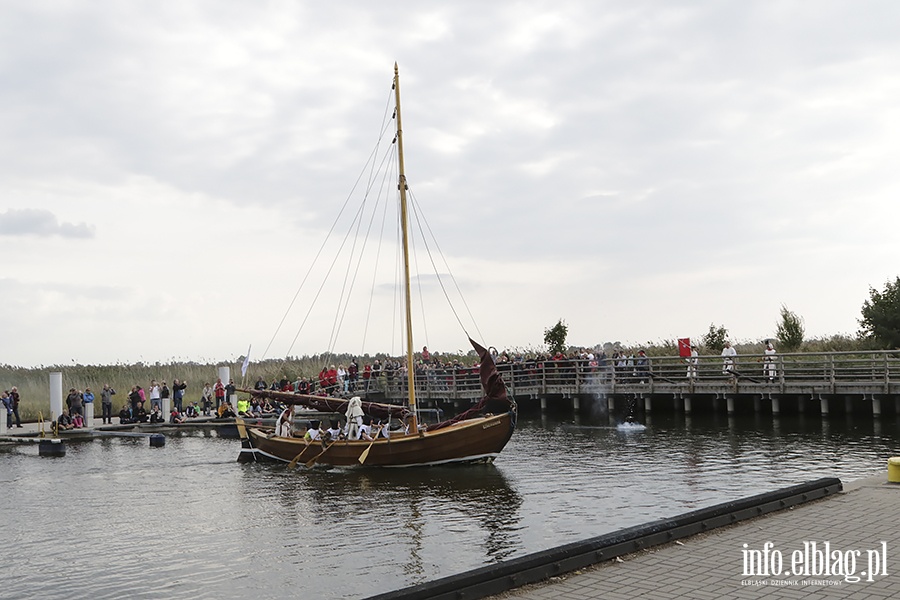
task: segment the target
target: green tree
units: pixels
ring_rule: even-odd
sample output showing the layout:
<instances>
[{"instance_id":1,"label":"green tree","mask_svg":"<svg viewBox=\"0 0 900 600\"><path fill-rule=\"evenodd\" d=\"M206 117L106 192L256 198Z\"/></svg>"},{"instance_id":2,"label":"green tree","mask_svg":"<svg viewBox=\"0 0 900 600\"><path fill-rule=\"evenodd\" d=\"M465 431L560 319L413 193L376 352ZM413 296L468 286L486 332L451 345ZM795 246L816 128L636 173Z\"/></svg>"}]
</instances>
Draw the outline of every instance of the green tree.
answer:
<instances>
[{"instance_id":1,"label":"green tree","mask_svg":"<svg viewBox=\"0 0 900 600\"><path fill-rule=\"evenodd\" d=\"M720 353L724 347L728 337L728 330L723 326L716 326L711 322L708 332L702 336L703 346L714 353Z\"/></svg>"},{"instance_id":2,"label":"green tree","mask_svg":"<svg viewBox=\"0 0 900 600\"><path fill-rule=\"evenodd\" d=\"M805 329L803 319L795 313L789 310L783 303L780 312L781 320L776 326L776 337L779 343L780 349L790 353L799 350L804 341Z\"/></svg>"},{"instance_id":3,"label":"green tree","mask_svg":"<svg viewBox=\"0 0 900 600\"><path fill-rule=\"evenodd\" d=\"M551 353L557 353L566 351L566 340L568 331L568 327L561 318L553 328L545 329L544 334L544 343L548 346Z\"/></svg>"},{"instance_id":4,"label":"green tree","mask_svg":"<svg viewBox=\"0 0 900 600\"><path fill-rule=\"evenodd\" d=\"M870 298L864 302L862 309L862 318L859 322L862 328L860 333L864 337L875 341L886 348L900 348L900 276L893 281L887 281L883 292L870 287Z\"/></svg>"}]
</instances>

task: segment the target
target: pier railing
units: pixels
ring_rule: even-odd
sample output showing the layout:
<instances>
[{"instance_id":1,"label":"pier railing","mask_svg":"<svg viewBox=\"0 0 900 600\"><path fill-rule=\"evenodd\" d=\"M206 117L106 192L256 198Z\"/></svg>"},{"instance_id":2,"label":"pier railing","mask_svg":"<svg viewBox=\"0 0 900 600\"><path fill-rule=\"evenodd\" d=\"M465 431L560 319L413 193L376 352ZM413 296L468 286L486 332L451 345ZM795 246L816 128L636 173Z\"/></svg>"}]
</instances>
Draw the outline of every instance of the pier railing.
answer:
<instances>
[{"instance_id":1,"label":"pier railing","mask_svg":"<svg viewBox=\"0 0 900 600\"><path fill-rule=\"evenodd\" d=\"M872 351L866 352L789 353L773 355L738 355L729 366L721 356L700 356L693 359L678 357L632 357L619 361L592 361L573 359L516 362L497 364L510 392L515 396L534 397L549 395L616 394L715 394L719 395L753 393L767 394L856 395L900 395L900 352ZM475 399L481 396L478 368L437 368L429 366L416 372L417 397L454 400ZM405 396L406 377L396 373L383 373L369 382L370 388L383 392L390 398Z\"/></svg>"}]
</instances>

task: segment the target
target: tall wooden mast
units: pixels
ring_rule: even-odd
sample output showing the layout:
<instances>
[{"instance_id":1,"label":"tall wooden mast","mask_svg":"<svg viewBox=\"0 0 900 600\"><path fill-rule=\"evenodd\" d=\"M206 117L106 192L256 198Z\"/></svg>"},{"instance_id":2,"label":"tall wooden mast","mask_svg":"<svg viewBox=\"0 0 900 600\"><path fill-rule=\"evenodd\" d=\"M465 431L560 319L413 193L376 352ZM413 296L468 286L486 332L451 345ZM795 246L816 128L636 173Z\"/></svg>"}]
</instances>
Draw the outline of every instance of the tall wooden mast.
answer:
<instances>
[{"instance_id":1,"label":"tall wooden mast","mask_svg":"<svg viewBox=\"0 0 900 600\"><path fill-rule=\"evenodd\" d=\"M405 304L408 375L408 407L412 414L409 431L412 435L418 432L415 393L415 371L412 326L409 256L408 225L407 194L407 186L404 163L403 142L400 97L399 70L396 61L393 85L395 93L397 142L399 175L398 185L400 194L402 243L404 270Z\"/></svg>"}]
</instances>

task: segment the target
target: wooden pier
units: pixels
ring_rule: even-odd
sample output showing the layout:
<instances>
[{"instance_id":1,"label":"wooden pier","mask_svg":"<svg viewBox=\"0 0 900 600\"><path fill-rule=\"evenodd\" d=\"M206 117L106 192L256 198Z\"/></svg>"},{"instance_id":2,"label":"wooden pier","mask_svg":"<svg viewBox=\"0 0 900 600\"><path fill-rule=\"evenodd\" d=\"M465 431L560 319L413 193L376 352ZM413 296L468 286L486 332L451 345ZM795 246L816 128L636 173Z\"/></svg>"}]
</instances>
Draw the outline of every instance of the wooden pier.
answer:
<instances>
[{"instance_id":1,"label":"wooden pier","mask_svg":"<svg viewBox=\"0 0 900 600\"><path fill-rule=\"evenodd\" d=\"M527 361L497 365L510 391L520 404L539 403L542 410L573 409L578 412L588 401L596 409L599 400L609 412L626 405L647 412L662 410L717 412L814 412L822 414L864 412L879 416L885 412L900 414L900 351L875 351L869 352L791 353L775 355L769 363L763 354L737 356L731 369L726 371L722 356L699 356L693 370L687 359L679 357L649 357L644 365L635 357L618 366L609 359L593 364L585 360ZM421 368L416 375L417 397L427 405L465 407L479 399L481 393L476 369L468 367L456 369ZM368 391L382 393L389 402L405 397L403 377L383 375L369 382Z\"/></svg>"}]
</instances>

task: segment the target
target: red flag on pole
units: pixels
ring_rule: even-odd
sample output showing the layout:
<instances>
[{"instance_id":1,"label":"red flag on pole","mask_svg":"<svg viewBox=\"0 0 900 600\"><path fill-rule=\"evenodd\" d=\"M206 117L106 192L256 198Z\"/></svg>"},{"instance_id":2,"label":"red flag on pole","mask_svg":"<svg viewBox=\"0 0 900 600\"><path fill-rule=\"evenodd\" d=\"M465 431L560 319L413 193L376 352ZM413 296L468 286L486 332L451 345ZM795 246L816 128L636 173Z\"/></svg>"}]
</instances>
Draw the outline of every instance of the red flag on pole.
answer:
<instances>
[{"instance_id":1,"label":"red flag on pole","mask_svg":"<svg viewBox=\"0 0 900 600\"><path fill-rule=\"evenodd\" d=\"M691 357L691 347L690 338L678 338L678 349L680 357Z\"/></svg>"}]
</instances>

